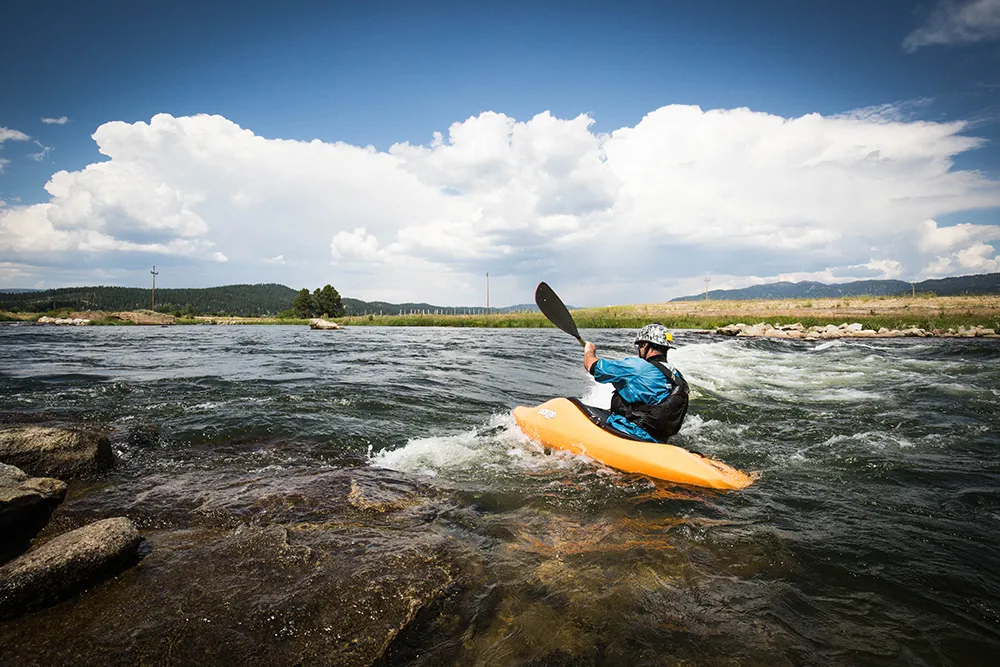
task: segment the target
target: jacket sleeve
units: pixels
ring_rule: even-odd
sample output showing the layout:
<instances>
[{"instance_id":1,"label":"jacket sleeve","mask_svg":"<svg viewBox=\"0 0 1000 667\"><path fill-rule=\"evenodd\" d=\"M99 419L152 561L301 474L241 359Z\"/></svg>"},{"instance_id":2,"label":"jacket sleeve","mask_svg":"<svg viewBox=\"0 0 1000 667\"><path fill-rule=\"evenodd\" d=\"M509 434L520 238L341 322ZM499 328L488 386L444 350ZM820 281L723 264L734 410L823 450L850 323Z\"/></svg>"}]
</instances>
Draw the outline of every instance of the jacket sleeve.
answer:
<instances>
[{"instance_id":1,"label":"jacket sleeve","mask_svg":"<svg viewBox=\"0 0 1000 667\"><path fill-rule=\"evenodd\" d=\"M591 373L596 381L604 383L610 382L612 383L625 381L634 374L634 370L626 362L600 358L591 368Z\"/></svg>"}]
</instances>

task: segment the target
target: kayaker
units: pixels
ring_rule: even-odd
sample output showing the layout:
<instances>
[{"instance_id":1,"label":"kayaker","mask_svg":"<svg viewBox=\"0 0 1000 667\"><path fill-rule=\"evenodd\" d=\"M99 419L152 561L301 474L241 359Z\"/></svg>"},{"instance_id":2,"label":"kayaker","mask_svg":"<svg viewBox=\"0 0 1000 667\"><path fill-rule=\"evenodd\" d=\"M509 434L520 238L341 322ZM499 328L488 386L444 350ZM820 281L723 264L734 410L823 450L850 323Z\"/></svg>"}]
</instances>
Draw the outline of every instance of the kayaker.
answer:
<instances>
[{"instance_id":1,"label":"kayaker","mask_svg":"<svg viewBox=\"0 0 1000 667\"><path fill-rule=\"evenodd\" d=\"M606 425L635 439L664 443L679 431L688 407L688 386L681 373L667 363L667 350L674 349L672 334L663 326L657 323L645 325L637 334L634 341L638 355L619 361L597 358L595 344L587 342L584 349L584 367L599 382L612 384L615 388L611 403L611 409L606 419Z\"/></svg>"}]
</instances>

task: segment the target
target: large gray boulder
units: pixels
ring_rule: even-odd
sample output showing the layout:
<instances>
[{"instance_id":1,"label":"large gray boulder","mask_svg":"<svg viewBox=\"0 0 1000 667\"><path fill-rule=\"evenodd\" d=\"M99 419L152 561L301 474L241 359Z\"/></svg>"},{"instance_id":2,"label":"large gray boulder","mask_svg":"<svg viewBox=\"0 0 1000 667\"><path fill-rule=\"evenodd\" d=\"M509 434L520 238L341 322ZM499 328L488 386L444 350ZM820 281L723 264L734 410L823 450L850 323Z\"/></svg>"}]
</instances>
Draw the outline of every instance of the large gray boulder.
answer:
<instances>
[{"instance_id":1,"label":"large gray boulder","mask_svg":"<svg viewBox=\"0 0 1000 667\"><path fill-rule=\"evenodd\" d=\"M130 519L119 517L96 522L57 537L24 555L0 567L0 618L7 618L49 606L118 574L138 562L141 539L136 527Z\"/></svg>"},{"instance_id":2,"label":"large gray boulder","mask_svg":"<svg viewBox=\"0 0 1000 667\"><path fill-rule=\"evenodd\" d=\"M64 499L67 487L64 482L51 478L32 478L16 467L0 463L0 534L3 538L0 542L0 563L5 562L11 558L27 550L31 539L47 524L52 512Z\"/></svg>"},{"instance_id":3,"label":"large gray boulder","mask_svg":"<svg viewBox=\"0 0 1000 667\"><path fill-rule=\"evenodd\" d=\"M92 474L111 465L114 459L110 442L105 430L83 425L56 426L41 424L0 424L0 462L16 466L30 475L69 478Z\"/></svg>"}]
</instances>

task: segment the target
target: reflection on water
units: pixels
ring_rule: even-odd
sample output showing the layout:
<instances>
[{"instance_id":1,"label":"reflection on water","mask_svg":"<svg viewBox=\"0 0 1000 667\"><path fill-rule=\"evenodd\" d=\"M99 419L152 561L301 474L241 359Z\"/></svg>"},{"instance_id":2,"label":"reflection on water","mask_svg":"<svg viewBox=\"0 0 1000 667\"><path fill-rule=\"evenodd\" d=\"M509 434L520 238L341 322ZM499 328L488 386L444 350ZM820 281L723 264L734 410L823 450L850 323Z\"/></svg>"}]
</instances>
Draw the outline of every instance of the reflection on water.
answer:
<instances>
[{"instance_id":1,"label":"reflection on water","mask_svg":"<svg viewBox=\"0 0 1000 667\"><path fill-rule=\"evenodd\" d=\"M77 484L55 518L51 533L101 516L126 515L137 521L154 544L154 554L132 573L54 609L0 625L0 651L24 664L56 662L67 644L83 662L99 662L112 645L123 662L227 662L244 657L351 664L377 658L395 664L985 664L1000 647L1000 460L997 445L1000 346L995 341L899 339L810 343L719 338L680 332L671 359L693 386L690 416L675 443L762 475L748 490L727 493L682 487L616 472L564 452L546 452L515 429L509 409L563 394L605 404L610 394L583 372L578 345L559 331L356 328L330 334L299 327L53 328L0 326L0 411L46 411L115 427L119 465L103 479ZM629 331L584 331L609 356L629 354ZM356 623L367 622L381 643L359 639ZM168 653L156 653L156 633L172 638ZM131 638L111 618L134 618ZM40 638L61 628L67 632L56 644ZM193 610L212 621L188 628ZM212 653L212 646L243 646L227 654ZM69 632L83 615L87 632Z\"/></svg>"}]
</instances>

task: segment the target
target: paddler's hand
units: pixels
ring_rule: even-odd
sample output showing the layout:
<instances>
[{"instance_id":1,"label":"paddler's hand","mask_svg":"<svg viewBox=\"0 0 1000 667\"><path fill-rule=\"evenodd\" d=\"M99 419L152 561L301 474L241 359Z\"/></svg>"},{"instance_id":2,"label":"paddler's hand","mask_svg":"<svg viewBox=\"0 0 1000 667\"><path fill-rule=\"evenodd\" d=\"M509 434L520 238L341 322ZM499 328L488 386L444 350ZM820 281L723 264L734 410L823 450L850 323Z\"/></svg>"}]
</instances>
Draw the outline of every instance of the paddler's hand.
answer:
<instances>
[{"instance_id":1,"label":"paddler's hand","mask_svg":"<svg viewBox=\"0 0 1000 667\"><path fill-rule=\"evenodd\" d=\"M586 342L584 346L584 365L586 370L590 372L593 365L597 362L596 347L592 342Z\"/></svg>"}]
</instances>

